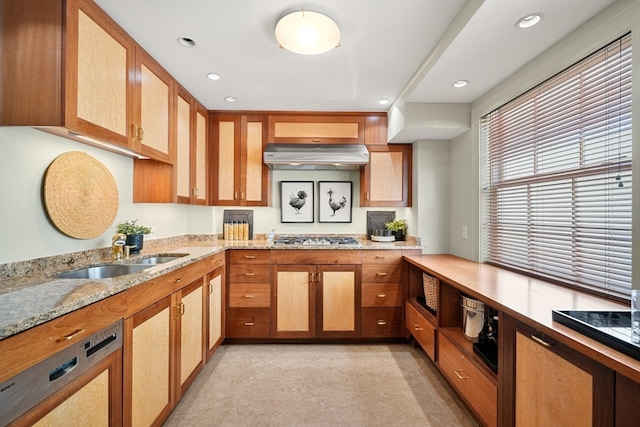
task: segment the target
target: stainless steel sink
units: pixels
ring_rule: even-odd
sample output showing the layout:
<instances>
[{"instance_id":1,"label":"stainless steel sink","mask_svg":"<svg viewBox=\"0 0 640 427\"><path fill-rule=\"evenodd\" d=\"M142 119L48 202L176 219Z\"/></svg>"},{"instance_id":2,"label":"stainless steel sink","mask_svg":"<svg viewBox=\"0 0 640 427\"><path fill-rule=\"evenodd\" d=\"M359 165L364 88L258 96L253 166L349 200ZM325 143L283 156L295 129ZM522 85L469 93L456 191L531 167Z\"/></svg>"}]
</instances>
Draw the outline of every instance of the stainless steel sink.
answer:
<instances>
[{"instance_id":1,"label":"stainless steel sink","mask_svg":"<svg viewBox=\"0 0 640 427\"><path fill-rule=\"evenodd\" d=\"M86 279L100 279L117 277L130 274L149 268L148 264L120 264L116 265L110 264L109 265L95 266L59 274L52 277L59 279L65 278Z\"/></svg>"},{"instance_id":2,"label":"stainless steel sink","mask_svg":"<svg viewBox=\"0 0 640 427\"><path fill-rule=\"evenodd\" d=\"M135 262L135 264L143 264L147 265L151 264L155 265L156 264L161 264L176 260L185 256L183 253L178 255L169 255L155 256L143 259Z\"/></svg>"}]
</instances>

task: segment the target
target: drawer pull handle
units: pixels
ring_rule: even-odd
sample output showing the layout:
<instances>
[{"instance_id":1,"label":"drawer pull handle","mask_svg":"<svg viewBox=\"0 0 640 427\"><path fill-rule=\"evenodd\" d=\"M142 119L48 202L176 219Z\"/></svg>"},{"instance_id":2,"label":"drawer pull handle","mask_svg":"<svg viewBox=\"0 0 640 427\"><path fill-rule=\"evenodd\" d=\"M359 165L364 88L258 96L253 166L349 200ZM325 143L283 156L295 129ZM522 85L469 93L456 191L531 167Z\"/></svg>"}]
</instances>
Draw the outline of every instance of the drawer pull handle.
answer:
<instances>
[{"instance_id":1,"label":"drawer pull handle","mask_svg":"<svg viewBox=\"0 0 640 427\"><path fill-rule=\"evenodd\" d=\"M247 298L253 298L256 296L253 294L245 294L244 297Z\"/></svg>"},{"instance_id":2,"label":"drawer pull handle","mask_svg":"<svg viewBox=\"0 0 640 427\"><path fill-rule=\"evenodd\" d=\"M386 259L386 256L382 256L378 255L374 258L379 259Z\"/></svg>"},{"instance_id":3,"label":"drawer pull handle","mask_svg":"<svg viewBox=\"0 0 640 427\"><path fill-rule=\"evenodd\" d=\"M253 276L256 274L253 272L247 272L243 274L246 276Z\"/></svg>"},{"instance_id":4,"label":"drawer pull handle","mask_svg":"<svg viewBox=\"0 0 640 427\"><path fill-rule=\"evenodd\" d=\"M245 255L245 259L255 259L255 255Z\"/></svg>"},{"instance_id":5,"label":"drawer pull handle","mask_svg":"<svg viewBox=\"0 0 640 427\"><path fill-rule=\"evenodd\" d=\"M215 260L215 263L219 263L222 262L222 259L219 258Z\"/></svg>"},{"instance_id":6,"label":"drawer pull handle","mask_svg":"<svg viewBox=\"0 0 640 427\"><path fill-rule=\"evenodd\" d=\"M76 330L70 334L57 339L58 342L67 341L72 339L78 335L86 331L86 328L81 328Z\"/></svg>"},{"instance_id":7,"label":"drawer pull handle","mask_svg":"<svg viewBox=\"0 0 640 427\"><path fill-rule=\"evenodd\" d=\"M531 338L536 342L541 345L545 347L551 347L551 344L532 334L531 333Z\"/></svg>"},{"instance_id":8,"label":"drawer pull handle","mask_svg":"<svg viewBox=\"0 0 640 427\"><path fill-rule=\"evenodd\" d=\"M209 294L213 294L213 285L214 284L210 283L208 285L208 292Z\"/></svg>"},{"instance_id":9,"label":"drawer pull handle","mask_svg":"<svg viewBox=\"0 0 640 427\"><path fill-rule=\"evenodd\" d=\"M182 302L180 302L179 305L180 316L183 316L185 312L185 304Z\"/></svg>"},{"instance_id":10,"label":"drawer pull handle","mask_svg":"<svg viewBox=\"0 0 640 427\"><path fill-rule=\"evenodd\" d=\"M377 272L377 274L376 272L377 276L385 276L388 274L385 272Z\"/></svg>"},{"instance_id":11,"label":"drawer pull handle","mask_svg":"<svg viewBox=\"0 0 640 427\"><path fill-rule=\"evenodd\" d=\"M464 372L463 370L454 370L454 372L458 378L463 380L468 379L470 379L470 377L465 375L464 374L463 376ZM461 372L463 373L462 375Z\"/></svg>"},{"instance_id":12,"label":"drawer pull handle","mask_svg":"<svg viewBox=\"0 0 640 427\"><path fill-rule=\"evenodd\" d=\"M417 324L415 325L414 326L414 330L417 331L421 331L425 329L421 327L420 328Z\"/></svg>"},{"instance_id":13,"label":"drawer pull handle","mask_svg":"<svg viewBox=\"0 0 640 427\"><path fill-rule=\"evenodd\" d=\"M383 299L387 297L387 295L385 294L381 294L383 293L379 294L378 293L377 297Z\"/></svg>"},{"instance_id":14,"label":"drawer pull handle","mask_svg":"<svg viewBox=\"0 0 640 427\"><path fill-rule=\"evenodd\" d=\"M174 280L174 283L179 283L184 279L181 277L177 278Z\"/></svg>"},{"instance_id":15,"label":"drawer pull handle","mask_svg":"<svg viewBox=\"0 0 640 427\"><path fill-rule=\"evenodd\" d=\"M245 322L245 324L244 322L245 326L254 326L254 322Z\"/></svg>"},{"instance_id":16,"label":"drawer pull handle","mask_svg":"<svg viewBox=\"0 0 640 427\"><path fill-rule=\"evenodd\" d=\"M377 323L377 325L382 326L386 325L388 323L384 320L378 320Z\"/></svg>"}]
</instances>

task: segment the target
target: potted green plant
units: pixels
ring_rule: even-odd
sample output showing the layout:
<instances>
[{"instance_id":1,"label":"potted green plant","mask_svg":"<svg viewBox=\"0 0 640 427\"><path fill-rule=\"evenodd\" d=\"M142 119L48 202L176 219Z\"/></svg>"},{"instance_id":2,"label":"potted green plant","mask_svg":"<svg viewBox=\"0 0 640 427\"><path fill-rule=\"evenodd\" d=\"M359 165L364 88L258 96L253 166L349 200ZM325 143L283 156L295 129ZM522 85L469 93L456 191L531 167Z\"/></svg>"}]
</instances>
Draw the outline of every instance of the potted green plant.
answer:
<instances>
[{"instance_id":1,"label":"potted green plant","mask_svg":"<svg viewBox=\"0 0 640 427\"><path fill-rule=\"evenodd\" d=\"M137 223L138 219L125 221L118 224L116 228L117 233L124 234L126 235L126 245L130 247L130 254L136 254L142 250L144 242L144 235L151 233L151 228Z\"/></svg>"},{"instance_id":2,"label":"potted green plant","mask_svg":"<svg viewBox=\"0 0 640 427\"><path fill-rule=\"evenodd\" d=\"M393 221L385 223L386 228L391 231L394 235L396 241L404 241L407 229L407 221L404 219L394 219Z\"/></svg>"}]
</instances>

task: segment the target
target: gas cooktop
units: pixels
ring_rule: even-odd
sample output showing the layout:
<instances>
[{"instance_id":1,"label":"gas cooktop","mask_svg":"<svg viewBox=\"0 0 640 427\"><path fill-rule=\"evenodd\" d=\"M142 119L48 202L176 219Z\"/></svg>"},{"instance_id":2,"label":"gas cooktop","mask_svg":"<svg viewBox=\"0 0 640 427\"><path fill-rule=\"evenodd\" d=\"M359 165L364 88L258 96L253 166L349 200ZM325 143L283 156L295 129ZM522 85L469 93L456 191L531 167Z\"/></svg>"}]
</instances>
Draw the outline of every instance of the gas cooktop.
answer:
<instances>
[{"instance_id":1,"label":"gas cooktop","mask_svg":"<svg viewBox=\"0 0 640 427\"><path fill-rule=\"evenodd\" d=\"M608 346L613 348L640 361L640 345L634 344L631 340L631 311L587 311L565 310L552 310L552 319Z\"/></svg>"},{"instance_id":2,"label":"gas cooktop","mask_svg":"<svg viewBox=\"0 0 640 427\"><path fill-rule=\"evenodd\" d=\"M342 245L361 246L356 239L352 237L320 236L288 236L278 238L273 242L277 245L291 245L316 246L320 245L325 246L335 246Z\"/></svg>"}]
</instances>

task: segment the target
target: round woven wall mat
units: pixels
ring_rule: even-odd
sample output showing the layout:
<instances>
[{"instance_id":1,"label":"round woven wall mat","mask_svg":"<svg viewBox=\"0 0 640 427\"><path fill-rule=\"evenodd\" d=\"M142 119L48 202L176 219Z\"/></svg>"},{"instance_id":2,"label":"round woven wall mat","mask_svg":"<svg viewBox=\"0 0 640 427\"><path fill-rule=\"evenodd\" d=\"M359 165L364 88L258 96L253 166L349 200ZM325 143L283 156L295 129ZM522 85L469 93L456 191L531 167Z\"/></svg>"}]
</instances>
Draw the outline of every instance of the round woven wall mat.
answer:
<instances>
[{"instance_id":1,"label":"round woven wall mat","mask_svg":"<svg viewBox=\"0 0 640 427\"><path fill-rule=\"evenodd\" d=\"M89 239L97 237L103 233L113 224L119 205L119 196L116 182L109 170L99 161L86 153L77 151L72 151L59 156L50 164L45 174L43 189L45 208L52 222L60 231L69 236L80 239Z\"/></svg>"}]
</instances>

